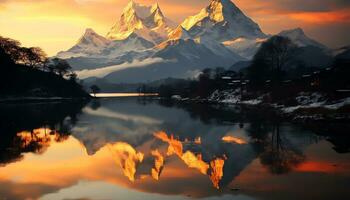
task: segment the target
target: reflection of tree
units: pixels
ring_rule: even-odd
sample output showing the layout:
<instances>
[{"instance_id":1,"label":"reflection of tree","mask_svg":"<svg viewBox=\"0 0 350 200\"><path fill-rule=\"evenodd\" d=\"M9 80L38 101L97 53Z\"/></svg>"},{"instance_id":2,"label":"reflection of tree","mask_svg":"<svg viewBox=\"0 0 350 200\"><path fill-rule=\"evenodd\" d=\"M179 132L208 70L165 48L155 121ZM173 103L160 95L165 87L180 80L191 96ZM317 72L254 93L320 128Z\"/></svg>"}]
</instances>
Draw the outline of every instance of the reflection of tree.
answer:
<instances>
[{"instance_id":1,"label":"reflection of tree","mask_svg":"<svg viewBox=\"0 0 350 200\"><path fill-rule=\"evenodd\" d=\"M53 141L60 142L64 141L69 137L71 128L77 121L77 115L81 110L85 103L48 103L50 104L27 105L15 105L17 106L3 105L0 106L0 133L1 131L0 140L0 166L23 159L23 153L30 152L40 154L46 151L46 150Z\"/></svg>"},{"instance_id":2,"label":"reflection of tree","mask_svg":"<svg viewBox=\"0 0 350 200\"><path fill-rule=\"evenodd\" d=\"M260 156L260 160L263 165L267 166L271 173L278 174L288 173L292 169L301 163L305 160L305 158L301 151L299 151L291 146L286 139L282 139L280 132L280 127L278 123L277 125L273 126L271 136L264 141L264 149Z\"/></svg>"}]
</instances>

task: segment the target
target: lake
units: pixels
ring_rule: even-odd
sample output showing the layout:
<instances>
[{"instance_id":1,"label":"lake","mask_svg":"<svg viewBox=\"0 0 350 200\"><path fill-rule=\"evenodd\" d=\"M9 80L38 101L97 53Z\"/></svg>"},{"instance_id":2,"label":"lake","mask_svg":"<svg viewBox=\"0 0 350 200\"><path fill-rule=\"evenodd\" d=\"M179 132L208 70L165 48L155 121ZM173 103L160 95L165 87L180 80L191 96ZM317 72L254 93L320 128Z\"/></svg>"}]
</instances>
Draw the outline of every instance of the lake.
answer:
<instances>
[{"instance_id":1,"label":"lake","mask_svg":"<svg viewBox=\"0 0 350 200\"><path fill-rule=\"evenodd\" d=\"M76 199L101 200L116 199L169 200L192 199L220 200L229 199L245 200L262 199L350 199L350 138L346 131L336 129L342 124L328 125L322 124L296 125L283 121L270 112L240 106L196 104L187 103L179 104L167 101L155 100L150 97L126 97L122 98L102 98L88 102L60 102L25 104L0 104L0 200L38 199L47 200Z\"/></svg>"}]
</instances>

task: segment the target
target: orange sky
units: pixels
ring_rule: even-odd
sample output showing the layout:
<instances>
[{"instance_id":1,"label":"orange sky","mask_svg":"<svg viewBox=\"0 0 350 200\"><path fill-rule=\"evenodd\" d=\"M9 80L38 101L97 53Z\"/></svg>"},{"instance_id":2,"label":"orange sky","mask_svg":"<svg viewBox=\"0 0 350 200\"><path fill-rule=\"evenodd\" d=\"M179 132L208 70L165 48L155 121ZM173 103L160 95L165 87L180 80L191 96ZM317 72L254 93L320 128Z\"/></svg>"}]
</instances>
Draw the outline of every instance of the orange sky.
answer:
<instances>
[{"instance_id":1,"label":"orange sky","mask_svg":"<svg viewBox=\"0 0 350 200\"><path fill-rule=\"evenodd\" d=\"M0 35L13 38L19 40L26 46L40 46L50 55L55 55L58 51L67 49L75 43L87 27L91 27L100 34L105 35L109 29L116 21L120 16L122 8L127 4L128 0L18 0L14 1L10 0L0 0ZM259 23L264 32L273 34L285 29L297 27L302 27L308 35L318 40L331 47L337 47L350 44L350 37L348 37L350 30L350 1L346 0L309 0L306 2L302 0L234 0L235 3L249 16ZM137 2L148 4L158 2L165 15L177 22L181 22L186 16L195 14L202 8L208 4L208 0L134 0Z\"/></svg>"}]
</instances>

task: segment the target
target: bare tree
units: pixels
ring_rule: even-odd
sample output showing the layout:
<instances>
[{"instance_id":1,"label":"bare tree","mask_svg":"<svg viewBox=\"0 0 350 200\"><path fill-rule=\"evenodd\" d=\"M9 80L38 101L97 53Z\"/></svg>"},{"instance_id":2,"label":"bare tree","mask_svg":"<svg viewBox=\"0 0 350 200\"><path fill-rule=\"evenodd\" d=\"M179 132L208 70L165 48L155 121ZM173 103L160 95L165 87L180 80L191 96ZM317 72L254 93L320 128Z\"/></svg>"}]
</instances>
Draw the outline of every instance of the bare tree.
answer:
<instances>
[{"instance_id":1,"label":"bare tree","mask_svg":"<svg viewBox=\"0 0 350 200\"><path fill-rule=\"evenodd\" d=\"M292 57L294 51L296 47L289 38L284 37L280 36L272 36L267 42L263 43L261 47L255 57L259 57L259 59L263 59L266 63L270 65L273 71L274 70L281 71L286 65Z\"/></svg>"},{"instance_id":2,"label":"bare tree","mask_svg":"<svg viewBox=\"0 0 350 200\"><path fill-rule=\"evenodd\" d=\"M293 56L296 48L296 44L293 44L291 40L285 37L279 36L274 36L270 38L270 39L263 43L258 51L255 55L251 65L248 70L248 77L254 82L260 84L267 79L271 79L275 81L278 81L282 79L282 72L286 67Z\"/></svg>"}]
</instances>

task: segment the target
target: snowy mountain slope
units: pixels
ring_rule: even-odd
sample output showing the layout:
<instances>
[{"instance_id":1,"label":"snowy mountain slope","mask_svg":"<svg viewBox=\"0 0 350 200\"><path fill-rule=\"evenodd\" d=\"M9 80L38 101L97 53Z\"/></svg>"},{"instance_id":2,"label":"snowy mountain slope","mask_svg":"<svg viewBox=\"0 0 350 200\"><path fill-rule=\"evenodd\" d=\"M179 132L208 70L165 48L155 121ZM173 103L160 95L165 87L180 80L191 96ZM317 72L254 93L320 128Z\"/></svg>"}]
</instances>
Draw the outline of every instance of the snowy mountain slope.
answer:
<instances>
[{"instance_id":1,"label":"snowy mountain slope","mask_svg":"<svg viewBox=\"0 0 350 200\"><path fill-rule=\"evenodd\" d=\"M230 0L211 0L209 6L203 9L196 15L188 17L181 25L194 37L207 37L210 39L218 41L224 41L234 39L243 36L249 38L256 38L265 37L265 34L261 30L258 24L249 18Z\"/></svg>"},{"instance_id":2,"label":"snowy mountain slope","mask_svg":"<svg viewBox=\"0 0 350 200\"><path fill-rule=\"evenodd\" d=\"M62 51L57 54L57 57L64 59L72 57L88 56L93 55L100 54L106 46L107 47L110 43L111 45L111 41L96 33L93 29L89 28L88 28L83 35L73 47L66 51Z\"/></svg>"},{"instance_id":3,"label":"snowy mountain slope","mask_svg":"<svg viewBox=\"0 0 350 200\"><path fill-rule=\"evenodd\" d=\"M115 55L109 54L109 56L99 55L84 57L73 57L66 59L69 63L72 66L73 70L96 69L101 68L108 66L121 64L127 62L132 62L135 60L143 60L149 58L154 54L154 50L152 49L145 49L147 50L133 51L133 50L126 52L118 53L118 55Z\"/></svg>"},{"instance_id":4,"label":"snowy mountain slope","mask_svg":"<svg viewBox=\"0 0 350 200\"><path fill-rule=\"evenodd\" d=\"M255 54L263 42L264 42L269 38L262 38L250 39L242 37L239 38L222 42L222 44L232 51L245 58L250 60Z\"/></svg>"},{"instance_id":5,"label":"snowy mountain slope","mask_svg":"<svg viewBox=\"0 0 350 200\"><path fill-rule=\"evenodd\" d=\"M126 39L122 40L115 40L110 43L103 51L102 54L107 55L111 58L121 55L127 52L134 51L140 51L152 48L154 45L150 42L141 37L134 33L130 34Z\"/></svg>"},{"instance_id":6,"label":"snowy mountain slope","mask_svg":"<svg viewBox=\"0 0 350 200\"><path fill-rule=\"evenodd\" d=\"M193 40L189 39L186 40L180 39L176 40L169 40L160 44L161 45L155 46L159 50L155 54L155 56L159 57L177 59L183 58L184 59L188 59L188 63L189 62L195 63L195 59L203 65L210 65L210 63L216 63L216 65L221 65L225 66L230 63L233 63L237 61L242 59L241 57L233 53L228 50L226 52L223 50L221 50L220 53L218 48L216 52L209 48L205 45L201 43L198 43ZM215 59L220 58L220 61ZM227 48L222 47L225 49Z\"/></svg>"},{"instance_id":7,"label":"snowy mountain slope","mask_svg":"<svg viewBox=\"0 0 350 200\"><path fill-rule=\"evenodd\" d=\"M137 83L141 80L148 81L152 81L170 77L183 78L192 78L197 76L201 70L205 68L216 67L220 66L227 67L238 61L244 59L239 56L229 51L230 56L217 54L203 44L197 43L191 39L183 40L182 38L177 40L168 40L156 46L152 58L162 58L165 62L158 62L142 68L130 68L111 73L104 77L105 79L113 83L120 83L124 82L131 83Z\"/></svg>"},{"instance_id":8,"label":"snowy mountain slope","mask_svg":"<svg viewBox=\"0 0 350 200\"><path fill-rule=\"evenodd\" d=\"M190 35L186 29L184 29L180 24L177 28L170 32L168 36L168 40L174 40L181 39L185 40L188 39L192 39L191 35Z\"/></svg>"},{"instance_id":9,"label":"snowy mountain slope","mask_svg":"<svg viewBox=\"0 0 350 200\"><path fill-rule=\"evenodd\" d=\"M65 59L72 65L73 69L82 69L85 65L88 69L90 65L98 67L110 64L122 63L123 62L134 59L139 59L149 54L149 50L154 46L154 44L134 34L129 35L128 37L123 40L108 40L101 36L93 34L93 38L85 33L81 40L74 46L70 49L64 52L58 52L57 57ZM127 56L131 59L124 60Z\"/></svg>"},{"instance_id":10,"label":"snowy mountain slope","mask_svg":"<svg viewBox=\"0 0 350 200\"><path fill-rule=\"evenodd\" d=\"M310 38L304 33L303 29L299 28L294 28L296 29L285 30L280 32L278 35L283 36L288 38L294 43L298 46L301 47L312 46L317 47L321 49L327 50L329 48L324 45Z\"/></svg>"},{"instance_id":11,"label":"snowy mountain slope","mask_svg":"<svg viewBox=\"0 0 350 200\"><path fill-rule=\"evenodd\" d=\"M300 48L305 47L305 50L309 54L317 55L321 55L318 49L325 51L325 53L329 54L329 48L324 45L308 37L300 27L293 29L282 31L277 35L287 37ZM268 39L268 37L251 39L243 37L239 38L222 42L225 46L234 52L245 58L250 59L254 56L256 52L262 43ZM307 47L317 47L315 48L306 48Z\"/></svg>"},{"instance_id":12,"label":"snowy mountain slope","mask_svg":"<svg viewBox=\"0 0 350 200\"><path fill-rule=\"evenodd\" d=\"M158 4L154 4L153 6L147 6L130 1L126 7L125 7L121 16L117 23L113 26L107 35L107 38L113 40L123 40L128 37L133 33L146 39L157 44L167 39L167 35L171 32L174 27L174 23L170 20L164 16Z\"/></svg>"},{"instance_id":13,"label":"snowy mountain slope","mask_svg":"<svg viewBox=\"0 0 350 200\"><path fill-rule=\"evenodd\" d=\"M97 68L82 68L82 66L74 66L75 69L79 69L78 75L84 75L80 78L90 78L94 76L97 76L106 80L112 83L137 83L147 81L152 81L170 77L185 78L191 78L197 75L203 69L209 67L216 67L220 66L229 67L234 63L243 59L228 50L231 56L216 54L204 45L196 42L190 39L185 40L181 39L176 40L169 40L162 43L150 50L144 51L145 54L138 52L130 52L121 56L116 58L113 62L104 63L104 65ZM89 69L89 71L84 71L84 69Z\"/></svg>"},{"instance_id":14,"label":"snowy mountain slope","mask_svg":"<svg viewBox=\"0 0 350 200\"><path fill-rule=\"evenodd\" d=\"M349 61L350 59L350 44L349 46L345 46L341 48L337 49L334 51L335 57L336 59L345 60Z\"/></svg>"}]
</instances>

